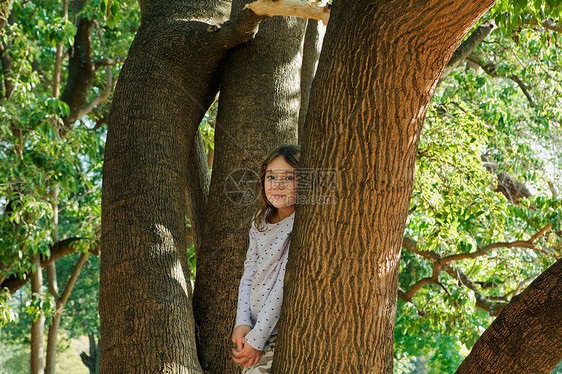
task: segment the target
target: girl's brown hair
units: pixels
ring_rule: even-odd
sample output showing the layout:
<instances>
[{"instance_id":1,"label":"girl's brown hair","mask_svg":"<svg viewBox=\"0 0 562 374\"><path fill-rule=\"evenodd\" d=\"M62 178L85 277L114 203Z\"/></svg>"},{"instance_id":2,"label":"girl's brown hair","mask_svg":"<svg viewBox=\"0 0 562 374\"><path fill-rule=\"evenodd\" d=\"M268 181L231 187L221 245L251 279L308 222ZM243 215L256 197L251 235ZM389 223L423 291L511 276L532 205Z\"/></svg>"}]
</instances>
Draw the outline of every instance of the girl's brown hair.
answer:
<instances>
[{"instance_id":1,"label":"girl's brown hair","mask_svg":"<svg viewBox=\"0 0 562 374\"><path fill-rule=\"evenodd\" d=\"M255 192L258 200L258 206L253 218L254 226L260 231L264 231L268 227L264 224L268 218L277 213L277 208L270 204L265 195L265 176L267 168L271 161L278 156L282 156L287 163L296 168L298 167L300 155L300 146L293 144L283 144L269 153L260 165L259 177L260 179L259 190Z\"/></svg>"}]
</instances>

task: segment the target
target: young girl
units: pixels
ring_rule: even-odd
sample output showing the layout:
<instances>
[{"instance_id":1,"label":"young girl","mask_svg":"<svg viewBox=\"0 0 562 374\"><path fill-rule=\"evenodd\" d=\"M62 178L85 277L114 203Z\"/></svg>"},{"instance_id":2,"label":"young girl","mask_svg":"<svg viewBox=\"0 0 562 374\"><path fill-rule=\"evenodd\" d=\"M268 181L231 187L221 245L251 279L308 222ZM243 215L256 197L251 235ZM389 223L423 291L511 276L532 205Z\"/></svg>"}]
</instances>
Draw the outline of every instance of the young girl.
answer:
<instances>
[{"instance_id":1,"label":"young girl","mask_svg":"<svg viewBox=\"0 0 562 374\"><path fill-rule=\"evenodd\" d=\"M293 227L297 184L296 175L300 149L299 145L282 145L270 153L262 163L260 171L261 188L258 197L258 207L254 215L249 233L250 241L244 265L244 271L239 288L237 315L232 340L236 345L232 350L234 362L245 367L241 374L270 373L282 302L284 278L291 232Z\"/></svg>"}]
</instances>

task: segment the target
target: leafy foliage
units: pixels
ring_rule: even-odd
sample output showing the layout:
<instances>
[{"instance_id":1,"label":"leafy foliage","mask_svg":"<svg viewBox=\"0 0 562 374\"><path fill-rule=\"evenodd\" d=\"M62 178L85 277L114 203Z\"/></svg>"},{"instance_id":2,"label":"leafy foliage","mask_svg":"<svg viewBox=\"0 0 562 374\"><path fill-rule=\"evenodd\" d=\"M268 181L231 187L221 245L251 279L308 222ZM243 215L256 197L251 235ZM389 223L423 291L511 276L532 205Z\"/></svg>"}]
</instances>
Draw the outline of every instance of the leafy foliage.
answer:
<instances>
[{"instance_id":1,"label":"leafy foliage","mask_svg":"<svg viewBox=\"0 0 562 374\"><path fill-rule=\"evenodd\" d=\"M562 257L561 240L562 203L559 196L562 187L560 153L562 116L558 104L562 95L562 73L559 55L560 33L542 27L541 22L548 18L549 25L560 19L559 3L535 2L499 2L487 17L495 18L500 27L473 51L467 61L442 82L435 95L426 119L418 154L417 177L406 234L417 241L417 249L423 253L435 253L442 258L451 255L473 253L490 244L501 242L527 241L540 230L550 224L552 228L534 241L532 248L498 246L478 258L455 261L451 266L474 282L477 291L491 302L507 302L558 258ZM489 312L476 307L475 292L449 273L441 271L438 284L426 285L417 292L410 302L399 301L395 335L399 372L407 373L416 361L414 357L428 357L427 370L432 373L449 373L455 370L481 333L493 321ZM400 279L400 287L406 290L423 278L432 276L433 263L416 254L403 249ZM518 181L520 196L516 196L504 187L514 181Z\"/></svg>"},{"instance_id":2,"label":"leafy foliage","mask_svg":"<svg viewBox=\"0 0 562 374\"><path fill-rule=\"evenodd\" d=\"M101 185L103 155L106 133L105 122L111 101L99 100L97 105L85 113L74 123L64 123L70 111L69 105L59 97L53 97L55 54L59 44L64 52L60 79L62 92L71 78L68 73L79 20L83 17L94 20L89 34L91 45L91 58L96 72L84 105L96 98L114 82L139 23L139 11L137 3L132 1L104 1L94 0L71 2L68 18L63 17L61 3L53 0L14 2L8 22L0 34L2 39L0 76L2 82L0 135L0 283L11 277L25 278L38 269L37 256L49 258L56 239L80 238L72 244L77 253L57 261L59 289L64 289L79 255L96 247L99 242ZM0 293L0 325L9 323L3 327L2 342L29 345L29 323L42 312L48 324L55 309L55 300L45 286L42 295L30 295L28 285L12 296L4 288ZM99 260L92 256L83 268L73 293L67 303L62 325L71 337L98 331L97 292L99 281ZM57 206L59 223L55 225L53 203Z\"/></svg>"}]
</instances>

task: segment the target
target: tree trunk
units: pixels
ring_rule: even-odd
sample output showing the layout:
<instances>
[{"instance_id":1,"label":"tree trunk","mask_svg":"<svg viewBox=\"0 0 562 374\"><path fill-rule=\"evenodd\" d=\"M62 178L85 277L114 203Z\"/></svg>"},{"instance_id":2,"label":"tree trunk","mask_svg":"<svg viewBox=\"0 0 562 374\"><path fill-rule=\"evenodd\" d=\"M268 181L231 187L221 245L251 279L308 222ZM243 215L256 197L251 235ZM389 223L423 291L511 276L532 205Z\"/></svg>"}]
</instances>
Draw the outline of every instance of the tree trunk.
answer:
<instances>
[{"instance_id":1,"label":"tree trunk","mask_svg":"<svg viewBox=\"0 0 562 374\"><path fill-rule=\"evenodd\" d=\"M273 367L273 373L393 373L393 332L395 318L400 251L413 183L418 141L426 110L441 72L463 37L491 4L493 0L443 2L434 0L421 2L361 0L345 3L335 0L324 40L317 72L312 86L310 103L301 141L302 150L302 168L316 168L309 176L317 185L304 192L303 178L299 178L299 193L309 199L309 204L297 207L284 287L284 301ZM322 205L319 200L321 196L332 196L334 200L325 199Z\"/></svg>"},{"instance_id":2,"label":"tree trunk","mask_svg":"<svg viewBox=\"0 0 562 374\"><path fill-rule=\"evenodd\" d=\"M59 313L58 308L57 309L57 313L52 317L51 324L48 329L47 352L45 370L45 374L55 374L56 370L56 357L57 349L58 333L62 316L62 307Z\"/></svg>"},{"instance_id":3,"label":"tree trunk","mask_svg":"<svg viewBox=\"0 0 562 374\"><path fill-rule=\"evenodd\" d=\"M299 134L302 133L302 128L306 118L310 94L311 85L315 75L319 56L326 27L319 20L308 19L303 47L303 61L301 69L301 83L300 87L301 93L301 105L299 111L299 117L298 122L299 130Z\"/></svg>"},{"instance_id":4,"label":"tree trunk","mask_svg":"<svg viewBox=\"0 0 562 374\"><path fill-rule=\"evenodd\" d=\"M32 321L31 334L31 349L30 370L31 374L42 374L44 369L43 354L44 325L45 319L44 315L41 311L38 318L34 321ZM38 270L31 275L31 286L32 298L41 297L42 293L42 271L40 266L38 266ZM34 260L39 261L39 255L36 255Z\"/></svg>"},{"instance_id":5,"label":"tree trunk","mask_svg":"<svg viewBox=\"0 0 562 374\"><path fill-rule=\"evenodd\" d=\"M186 209L187 167L195 133L204 114L216 94L219 82L218 69L227 49L251 38L256 23L249 29L241 28L231 22L218 27L226 19L230 4L225 1L203 1L141 0L141 24L120 75L113 99L108 129L104 166L104 179L102 191L102 248L100 278L100 315L102 350L101 373L142 372L201 373L196 354L194 323L191 304L191 291L186 253L185 220Z\"/></svg>"},{"instance_id":6,"label":"tree trunk","mask_svg":"<svg viewBox=\"0 0 562 374\"><path fill-rule=\"evenodd\" d=\"M476 373L480 374L491 373L495 374L510 373L527 374L551 373L562 359L562 259L560 259L536 279L528 288L509 303L476 343L471 352L458 369L456 374L465 374Z\"/></svg>"},{"instance_id":7,"label":"tree trunk","mask_svg":"<svg viewBox=\"0 0 562 374\"><path fill-rule=\"evenodd\" d=\"M205 221L202 246L197 255L197 273L193 303L197 330L199 360L205 372L219 374L240 372L240 367L231 360L231 338L235 317L239 283L243 270L251 218L256 207L255 200L241 202L236 199L243 195L229 194L235 191L229 182L241 176L240 170L245 168L257 173L260 160L271 150L282 143L296 143L299 102L299 92L302 42L307 20L290 17L276 17L262 22L255 39L231 52L226 60L221 88L215 135L215 149L212 178L208 203L205 213ZM242 1L234 2L234 9L241 10ZM251 180L253 173L249 172L247 181Z\"/></svg>"},{"instance_id":8,"label":"tree trunk","mask_svg":"<svg viewBox=\"0 0 562 374\"><path fill-rule=\"evenodd\" d=\"M97 343L94 334L88 334L89 342L89 355L85 352L80 353L80 357L85 366L89 369L90 374L99 374L100 352L100 347L99 340Z\"/></svg>"}]
</instances>

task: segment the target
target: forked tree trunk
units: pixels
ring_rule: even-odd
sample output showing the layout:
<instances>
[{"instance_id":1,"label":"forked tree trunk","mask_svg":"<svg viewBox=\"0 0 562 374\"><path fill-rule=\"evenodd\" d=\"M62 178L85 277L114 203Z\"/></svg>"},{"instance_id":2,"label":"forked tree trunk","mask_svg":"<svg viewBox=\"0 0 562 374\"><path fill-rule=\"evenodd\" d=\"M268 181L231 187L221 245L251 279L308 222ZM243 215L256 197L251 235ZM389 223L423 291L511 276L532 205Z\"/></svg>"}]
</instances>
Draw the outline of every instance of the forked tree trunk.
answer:
<instances>
[{"instance_id":1,"label":"forked tree trunk","mask_svg":"<svg viewBox=\"0 0 562 374\"><path fill-rule=\"evenodd\" d=\"M202 245L197 254L197 273L193 303L197 331L199 360L205 372L214 374L237 373L241 369L231 359L231 337L235 317L239 282L242 275L248 240L250 220L256 206L256 200L239 201L244 191L236 195L236 186L233 182L244 176L243 169L258 171L259 161L273 148L283 143L296 143L297 131L302 40L306 24L305 19L275 17L262 22L254 40L233 50L226 59L220 95L215 134L215 151L211 184L205 219ZM242 1L235 1L233 7L238 12L242 7ZM251 182L253 174L248 172L244 181Z\"/></svg>"},{"instance_id":2,"label":"forked tree trunk","mask_svg":"<svg viewBox=\"0 0 562 374\"><path fill-rule=\"evenodd\" d=\"M111 109L106 146L102 203L102 244L100 286L100 313L102 352L101 373L202 373L196 354L194 323L191 304L186 252L185 223L187 178L186 165L197 127L217 91L216 72L230 42L223 38L225 30L214 27L226 20L230 4L226 1L141 1L141 24L120 75Z\"/></svg>"},{"instance_id":3,"label":"forked tree trunk","mask_svg":"<svg viewBox=\"0 0 562 374\"><path fill-rule=\"evenodd\" d=\"M314 168L320 184L312 191L300 191L312 204L297 207L285 282L284 301L273 367L273 373L393 373L393 333L395 317L400 250L414 178L415 161L421 126L438 78L456 47L481 15L493 4L493 0L468 1L382 1L360 0L345 3L335 0L324 40L301 142L303 148L302 168ZM319 168L334 169L338 183L329 185L325 178L331 175ZM321 196L334 196L338 201L320 204L312 199ZM304 175L299 180L299 191L304 185Z\"/></svg>"},{"instance_id":4,"label":"forked tree trunk","mask_svg":"<svg viewBox=\"0 0 562 374\"><path fill-rule=\"evenodd\" d=\"M562 359L562 258L542 274L523 292L512 300L502 311L493 323L483 334L476 343L471 352L458 369L456 374L506 374L510 373L527 374L551 373Z\"/></svg>"}]
</instances>

